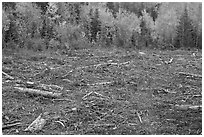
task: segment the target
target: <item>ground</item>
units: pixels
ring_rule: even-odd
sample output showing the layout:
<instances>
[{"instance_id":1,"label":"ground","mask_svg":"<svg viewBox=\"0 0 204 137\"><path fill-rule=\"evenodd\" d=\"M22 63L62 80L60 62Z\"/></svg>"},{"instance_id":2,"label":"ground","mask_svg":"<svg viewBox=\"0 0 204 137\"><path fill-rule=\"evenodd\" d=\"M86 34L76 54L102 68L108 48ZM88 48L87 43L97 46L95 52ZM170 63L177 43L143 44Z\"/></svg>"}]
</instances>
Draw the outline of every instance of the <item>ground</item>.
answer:
<instances>
[{"instance_id":1,"label":"ground","mask_svg":"<svg viewBox=\"0 0 204 137\"><path fill-rule=\"evenodd\" d=\"M202 61L202 55L201 51L187 51L183 50L169 51L150 50L130 51L115 49L88 49L82 50L71 51L66 54L47 52L39 52L23 51L17 52L3 51L2 60L2 71L14 78L2 74L2 130L3 134L8 135L18 134L22 135L26 134L31 135L68 135L72 134L76 135L83 134L83 135L92 134L96 135L103 134L131 135L166 134L175 135L202 134ZM41 113L47 121L41 130L24 131ZM52 97L21 92L16 87L37 89L43 92L50 92L60 93L59 97ZM9 127L8 125L17 122L20 124Z\"/></svg>"}]
</instances>

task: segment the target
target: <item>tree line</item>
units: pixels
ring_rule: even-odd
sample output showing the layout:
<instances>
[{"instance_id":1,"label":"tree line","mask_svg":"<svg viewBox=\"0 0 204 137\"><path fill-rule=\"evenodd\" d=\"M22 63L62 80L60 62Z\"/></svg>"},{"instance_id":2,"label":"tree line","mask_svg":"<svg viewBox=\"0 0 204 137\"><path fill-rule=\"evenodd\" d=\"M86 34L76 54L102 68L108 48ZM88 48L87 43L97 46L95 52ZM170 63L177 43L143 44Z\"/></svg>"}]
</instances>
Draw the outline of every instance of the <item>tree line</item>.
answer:
<instances>
[{"instance_id":1,"label":"tree line","mask_svg":"<svg viewBox=\"0 0 204 137\"><path fill-rule=\"evenodd\" d=\"M139 49L148 47L149 48L169 49L188 48L202 48L202 3L195 2L185 3L172 3L150 2L72 2L3 2L2 17L2 38L3 48L10 48L15 49L23 48L35 50L59 49L63 50L85 48L95 45L96 46L109 47L134 48Z\"/></svg>"}]
</instances>

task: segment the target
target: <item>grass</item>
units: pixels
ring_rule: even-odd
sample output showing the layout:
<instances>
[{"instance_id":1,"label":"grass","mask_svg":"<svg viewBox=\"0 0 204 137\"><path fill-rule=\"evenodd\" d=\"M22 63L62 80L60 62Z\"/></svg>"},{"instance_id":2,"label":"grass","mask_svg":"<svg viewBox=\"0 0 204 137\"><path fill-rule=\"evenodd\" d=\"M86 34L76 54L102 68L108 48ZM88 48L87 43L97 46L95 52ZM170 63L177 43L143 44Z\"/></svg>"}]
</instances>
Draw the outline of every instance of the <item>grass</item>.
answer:
<instances>
[{"instance_id":1,"label":"grass","mask_svg":"<svg viewBox=\"0 0 204 137\"><path fill-rule=\"evenodd\" d=\"M15 80L8 80L4 75L2 81L2 120L4 124L16 120L20 121L22 125L2 130L4 135L10 135L18 134L39 135L76 135L80 134L84 135L91 134L97 135L101 134L116 135L128 135L155 134L159 135L164 134L186 134L184 135L193 134L197 135L202 133L202 111L189 109L185 110L176 109L175 105L202 105L201 101L202 83L201 79L196 79L188 77L180 76L178 72L182 72L200 75L202 74L202 52L181 50L173 51L143 50L144 56L137 51L127 52L123 50L93 49L86 49L82 50L75 50L63 55L50 52L38 53L29 52L25 51L16 53L3 51L2 64L2 70L8 74L15 78ZM60 91L67 100L59 100L18 92L13 87L17 86L26 87L26 81L32 81L37 84L32 88L39 88L39 84L56 85L63 87L63 91ZM39 113L49 112L46 124L41 131L27 132L23 130L39 116ZM52 70L48 73L41 74L46 68L46 64ZM168 64L164 62L169 60L173 58L172 62ZM41 77L36 78L37 72ZM17 83L20 79L22 83Z\"/></svg>"}]
</instances>

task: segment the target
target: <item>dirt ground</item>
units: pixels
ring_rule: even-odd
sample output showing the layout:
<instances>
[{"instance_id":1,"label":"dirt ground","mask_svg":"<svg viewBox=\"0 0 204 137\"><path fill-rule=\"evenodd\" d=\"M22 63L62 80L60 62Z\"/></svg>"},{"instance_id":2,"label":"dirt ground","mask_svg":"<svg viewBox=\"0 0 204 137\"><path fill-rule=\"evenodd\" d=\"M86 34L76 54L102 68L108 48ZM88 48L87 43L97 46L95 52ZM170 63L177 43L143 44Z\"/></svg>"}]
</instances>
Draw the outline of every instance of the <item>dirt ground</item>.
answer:
<instances>
[{"instance_id":1,"label":"dirt ground","mask_svg":"<svg viewBox=\"0 0 204 137\"><path fill-rule=\"evenodd\" d=\"M168 134L173 135L177 134L182 135L187 135L191 134L198 135L202 134L202 53L198 51L187 51L183 50L169 51L148 50L134 51L99 49L74 50L66 54L54 53L19 52L3 51L2 62L2 99L2 131L4 135L70 135L88 135L92 134L97 135L141 135ZM46 121L40 130L24 131L41 113ZM56 97L51 97L47 95L23 92L18 88L25 89L38 89L39 91L60 94Z\"/></svg>"}]
</instances>

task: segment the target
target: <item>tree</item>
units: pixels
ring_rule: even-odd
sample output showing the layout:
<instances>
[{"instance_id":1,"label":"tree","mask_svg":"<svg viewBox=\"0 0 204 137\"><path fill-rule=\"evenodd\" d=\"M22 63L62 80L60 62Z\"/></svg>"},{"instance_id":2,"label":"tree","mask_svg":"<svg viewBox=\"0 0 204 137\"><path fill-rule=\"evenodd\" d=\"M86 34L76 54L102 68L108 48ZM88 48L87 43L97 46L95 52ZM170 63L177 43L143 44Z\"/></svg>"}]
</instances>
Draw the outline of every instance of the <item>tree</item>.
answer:
<instances>
[{"instance_id":1,"label":"tree","mask_svg":"<svg viewBox=\"0 0 204 137\"><path fill-rule=\"evenodd\" d=\"M177 26L179 23L179 12L181 11L177 9L182 9L182 5L177 4L175 7L174 3L162 3L162 5L160 7L158 13L159 11L158 17L155 22L155 35L153 36L156 36L155 39L158 39L158 42L160 46L160 48L167 48L171 47L174 43L174 39L175 39L177 34L176 32Z\"/></svg>"},{"instance_id":2,"label":"tree","mask_svg":"<svg viewBox=\"0 0 204 137\"><path fill-rule=\"evenodd\" d=\"M90 27L91 31L90 29L91 33L91 42L94 42L92 41L96 42L97 40L97 33L99 33L101 29L101 23L99 19L99 11L97 7L94 12L93 11L94 15L91 15L91 29Z\"/></svg>"},{"instance_id":3,"label":"tree","mask_svg":"<svg viewBox=\"0 0 204 137\"><path fill-rule=\"evenodd\" d=\"M193 29L196 34L196 47L201 48L202 48L202 3L196 2L189 2L191 3L187 3L188 15L192 22L191 22L193 26Z\"/></svg>"},{"instance_id":4,"label":"tree","mask_svg":"<svg viewBox=\"0 0 204 137\"><path fill-rule=\"evenodd\" d=\"M179 24L177 28L177 35L176 42L175 46L178 47L195 47L196 45L196 33L194 32L192 22L188 15L187 6L186 6L183 14L180 18Z\"/></svg>"}]
</instances>

